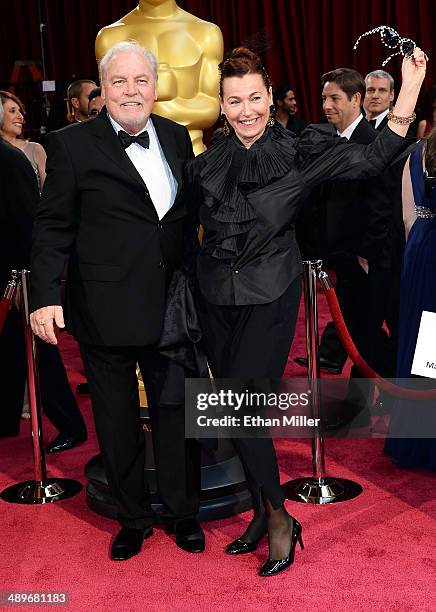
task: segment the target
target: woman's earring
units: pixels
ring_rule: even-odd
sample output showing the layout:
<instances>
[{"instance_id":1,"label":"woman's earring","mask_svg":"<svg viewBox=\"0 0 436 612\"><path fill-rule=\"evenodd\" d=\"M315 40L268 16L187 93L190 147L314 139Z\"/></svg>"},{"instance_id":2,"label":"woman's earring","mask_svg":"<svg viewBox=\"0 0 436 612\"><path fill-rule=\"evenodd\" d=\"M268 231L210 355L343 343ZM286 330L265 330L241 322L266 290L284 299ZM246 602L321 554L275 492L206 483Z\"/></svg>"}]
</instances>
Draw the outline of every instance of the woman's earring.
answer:
<instances>
[{"instance_id":1,"label":"woman's earring","mask_svg":"<svg viewBox=\"0 0 436 612\"><path fill-rule=\"evenodd\" d=\"M220 117L220 118L222 122L222 129L225 136L229 136L230 132L230 127L228 123L227 119L224 113L222 113Z\"/></svg>"},{"instance_id":2,"label":"woman's earring","mask_svg":"<svg viewBox=\"0 0 436 612\"><path fill-rule=\"evenodd\" d=\"M274 126L275 122L275 116L274 118L275 110L276 110L274 105L271 105L270 108L270 115L266 125L269 127L270 127Z\"/></svg>"}]
</instances>

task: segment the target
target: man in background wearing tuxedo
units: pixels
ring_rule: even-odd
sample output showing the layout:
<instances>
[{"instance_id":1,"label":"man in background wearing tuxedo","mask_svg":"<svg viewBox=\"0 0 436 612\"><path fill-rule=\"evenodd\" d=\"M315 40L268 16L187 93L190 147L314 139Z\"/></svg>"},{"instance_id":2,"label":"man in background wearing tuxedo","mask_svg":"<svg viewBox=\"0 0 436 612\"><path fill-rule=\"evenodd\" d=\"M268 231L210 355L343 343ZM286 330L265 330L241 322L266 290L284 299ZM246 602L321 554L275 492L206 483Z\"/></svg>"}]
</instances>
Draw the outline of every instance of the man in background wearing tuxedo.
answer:
<instances>
[{"instance_id":1,"label":"man in background wearing tuxedo","mask_svg":"<svg viewBox=\"0 0 436 612\"><path fill-rule=\"evenodd\" d=\"M363 105L368 122L378 131L382 131L386 126L388 122L388 113L392 106L395 95L393 78L386 70L374 70L366 75L365 80L365 84L366 90ZM418 125L416 118L410 125L407 134L408 139L415 139Z\"/></svg>"},{"instance_id":2,"label":"man in background wearing tuxedo","mask_svg":"<svg viewBox=\"0 0 436 612\"><path fill-rule=\"evenodd\" d=\"M365 78L365 84L366 90L363 104L366 114L366 118L370 124L378 131L382 131L388 122L387 115L392 105L395 93L394 90L394 79L389 73L383 70L376 70L367 74Z\"/></svg>"},{"instance_id":3,"label":"man in background wearing tuxedo","mask_svg":"<svg viewBox=\"0 0 436 612\"><path fill-rule=\"evenodd\" d=\"M344 182L336 181L323 185L304 213L311 216L318 230L317 240L312 247L303 245L304 256L323 258L335 270L337 279L336 290L346 324L361 354L372 364L375 323L373 319L371 300L375 297L369 286L369 269L377 261L384 246L385 214L391 214L391 201L380 176L367 181L356 180ZM321 80L322 88L323 109L334 133L355 143L368 144L377 137L377 133L362 115L362 105L365 94L365 84L361 75L353 69L341 68L323 75ZM340 341L333 321L327 324L320 342L320 366L331 373L340 374L347 358L347 354ZM356 413L369 398L362 397L359 387L351 384L348 389L348 401L355 404ZM349 407L345 412L334 417L331 424L340 423L353 415L353 408ZM300 357L295 360L301 365L307 365L307 359ZM354 366L350 376L358 378L360 373Z\"/></svg>"},{"instance_id":4,"label":"man in background wearing tuxedo","mask_svg":"<svg viewBox=\"0 0 436 612\"><path fill-rule=\"evenodd\" d=\"M122 42L111 48L101 60L102 94L105 106L95 120L75 124L48 136L47 180L37 216L32 257L32 328L46 342L57 343L53 325L64 326L59 287L63 266L69 257L66 299L66 324L79 343L89 385L97 433L109 485L118 505L118 518L122 526L111 547L111 559L124 560L138 553L145 538L151 536L154 518L144 480L144 438L139 421L139 404L136 363L140 366L147 394L152 425L159 494L166 508L165 520L175 531L177 545L191 553L204 550L204 535L195 518L198 511L200 482L199 448L196 441L184 439L184 405L161 405L160 397L169 363L156 349L162 330L167 288L173 272L181 264L187 208L182 183L183 163L193 156L191 141L186 128L150 113L156 99L157 61L153 54L133 42Z\"/></svg>"},{"instance_id":5,"label":"man in background wearing tuxedo","mask_svg":"<svg viewBox=\"0 0 436 612\"><path fill-rule=\"evenodd\" d=\"M82 79L72 82L69 86L67 92L67 98L69 102L72 117L70 122L80 122L88 120L89 116L88 114L89 96L90 94L97 86L95 82L89 79Z\"/></svg>"},{"instance_id":6,"label":"man in background wearing tuxedo","mask_svg":"<svg viewBox=\"0 0 436 612\"><path fill-rule=\"evenodd\" d=\"M294 91L290 84L282 84L273 89L273 101L275 108L275 119L283 125L287 129L298 135L303 131L307 124L301 117L297 116L297 112L298 108L297 101Z\"/></svg>"}]
</instances>

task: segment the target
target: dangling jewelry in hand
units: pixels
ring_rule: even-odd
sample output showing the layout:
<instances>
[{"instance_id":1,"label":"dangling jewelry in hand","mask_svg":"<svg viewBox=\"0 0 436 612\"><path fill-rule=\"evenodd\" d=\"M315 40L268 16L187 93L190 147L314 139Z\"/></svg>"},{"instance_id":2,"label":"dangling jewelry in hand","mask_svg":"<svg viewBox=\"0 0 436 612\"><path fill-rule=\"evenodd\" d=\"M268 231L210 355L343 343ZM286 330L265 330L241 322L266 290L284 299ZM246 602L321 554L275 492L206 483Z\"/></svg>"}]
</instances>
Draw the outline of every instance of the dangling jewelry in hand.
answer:
<instances>
[{"instance_id":1,"label":"dangling jewelry in hand","mask_svg":"<svg viewBox=\"0 0 436 612\"><path fill-rule=\"evenodd\" d=\"M382 62L382 66L385 66L394 56L399 55L408 56L412 55L417 44L412 40L408 38L402 38L396 30L389 26L383 26L379 26L368 31L359 36L352 50L356 50L359 43L363 37L379 32L380 32L381 41L383 45L392 50L398 49Z\"/></svg>"}]
</instances>

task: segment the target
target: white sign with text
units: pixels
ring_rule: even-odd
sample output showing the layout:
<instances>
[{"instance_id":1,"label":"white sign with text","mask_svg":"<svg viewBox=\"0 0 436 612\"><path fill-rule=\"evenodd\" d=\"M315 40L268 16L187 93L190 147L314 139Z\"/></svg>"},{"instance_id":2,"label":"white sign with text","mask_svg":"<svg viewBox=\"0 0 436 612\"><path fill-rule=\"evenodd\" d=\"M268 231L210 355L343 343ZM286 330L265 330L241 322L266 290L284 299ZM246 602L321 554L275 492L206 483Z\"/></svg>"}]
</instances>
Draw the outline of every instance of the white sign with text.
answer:
<instances>
[{"instance_id":1,"label":"white sign with text","mask_svg":"<svg viewBox=\"0 0 436 612\"><path fill-rule=\"evenodd\" d=\"M422 314L411 372L413 374L430 378L436 378L436 313L428 311L423 311Z\"/></svg>"}]
</instances>

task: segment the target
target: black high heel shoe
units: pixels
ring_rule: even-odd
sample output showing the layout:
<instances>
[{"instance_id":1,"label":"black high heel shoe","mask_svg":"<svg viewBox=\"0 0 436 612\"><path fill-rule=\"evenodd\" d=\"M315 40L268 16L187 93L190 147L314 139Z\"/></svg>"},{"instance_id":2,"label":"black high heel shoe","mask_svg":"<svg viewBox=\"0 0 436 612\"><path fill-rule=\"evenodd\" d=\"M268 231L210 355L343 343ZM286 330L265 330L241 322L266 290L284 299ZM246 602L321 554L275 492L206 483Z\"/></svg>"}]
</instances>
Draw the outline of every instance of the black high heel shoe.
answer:
<instances>
[{"instance_id":1,"label":"black high heel shoe","mask_svg":"<svg viewBox=\"0 0 436 612\"><path fill-rule=\"evenodd\" d=\"M291 565L294 561L296 544L297 539L303 551L304 547L302 536L302 526L294 517L290 541L290 547L289 554L285 557L279 560L267 559L261 567L259 571L259 575L265 577L272 576L281 572Z\"/></svg>"},{"instance_id":2,"label":"black high heel shoe","mask_svg":"<svg viewBox=\"0 0 436 612\"><path fill-rule=\"evenodd\" d=\"M268 533L266 529L261 535L261 536L251 542L245 542L239 538L229 543L225 549L225 553L232 555L238 555L253 552L257 549L259 543L263 537Z\"/></svg>"}]
</instances>

